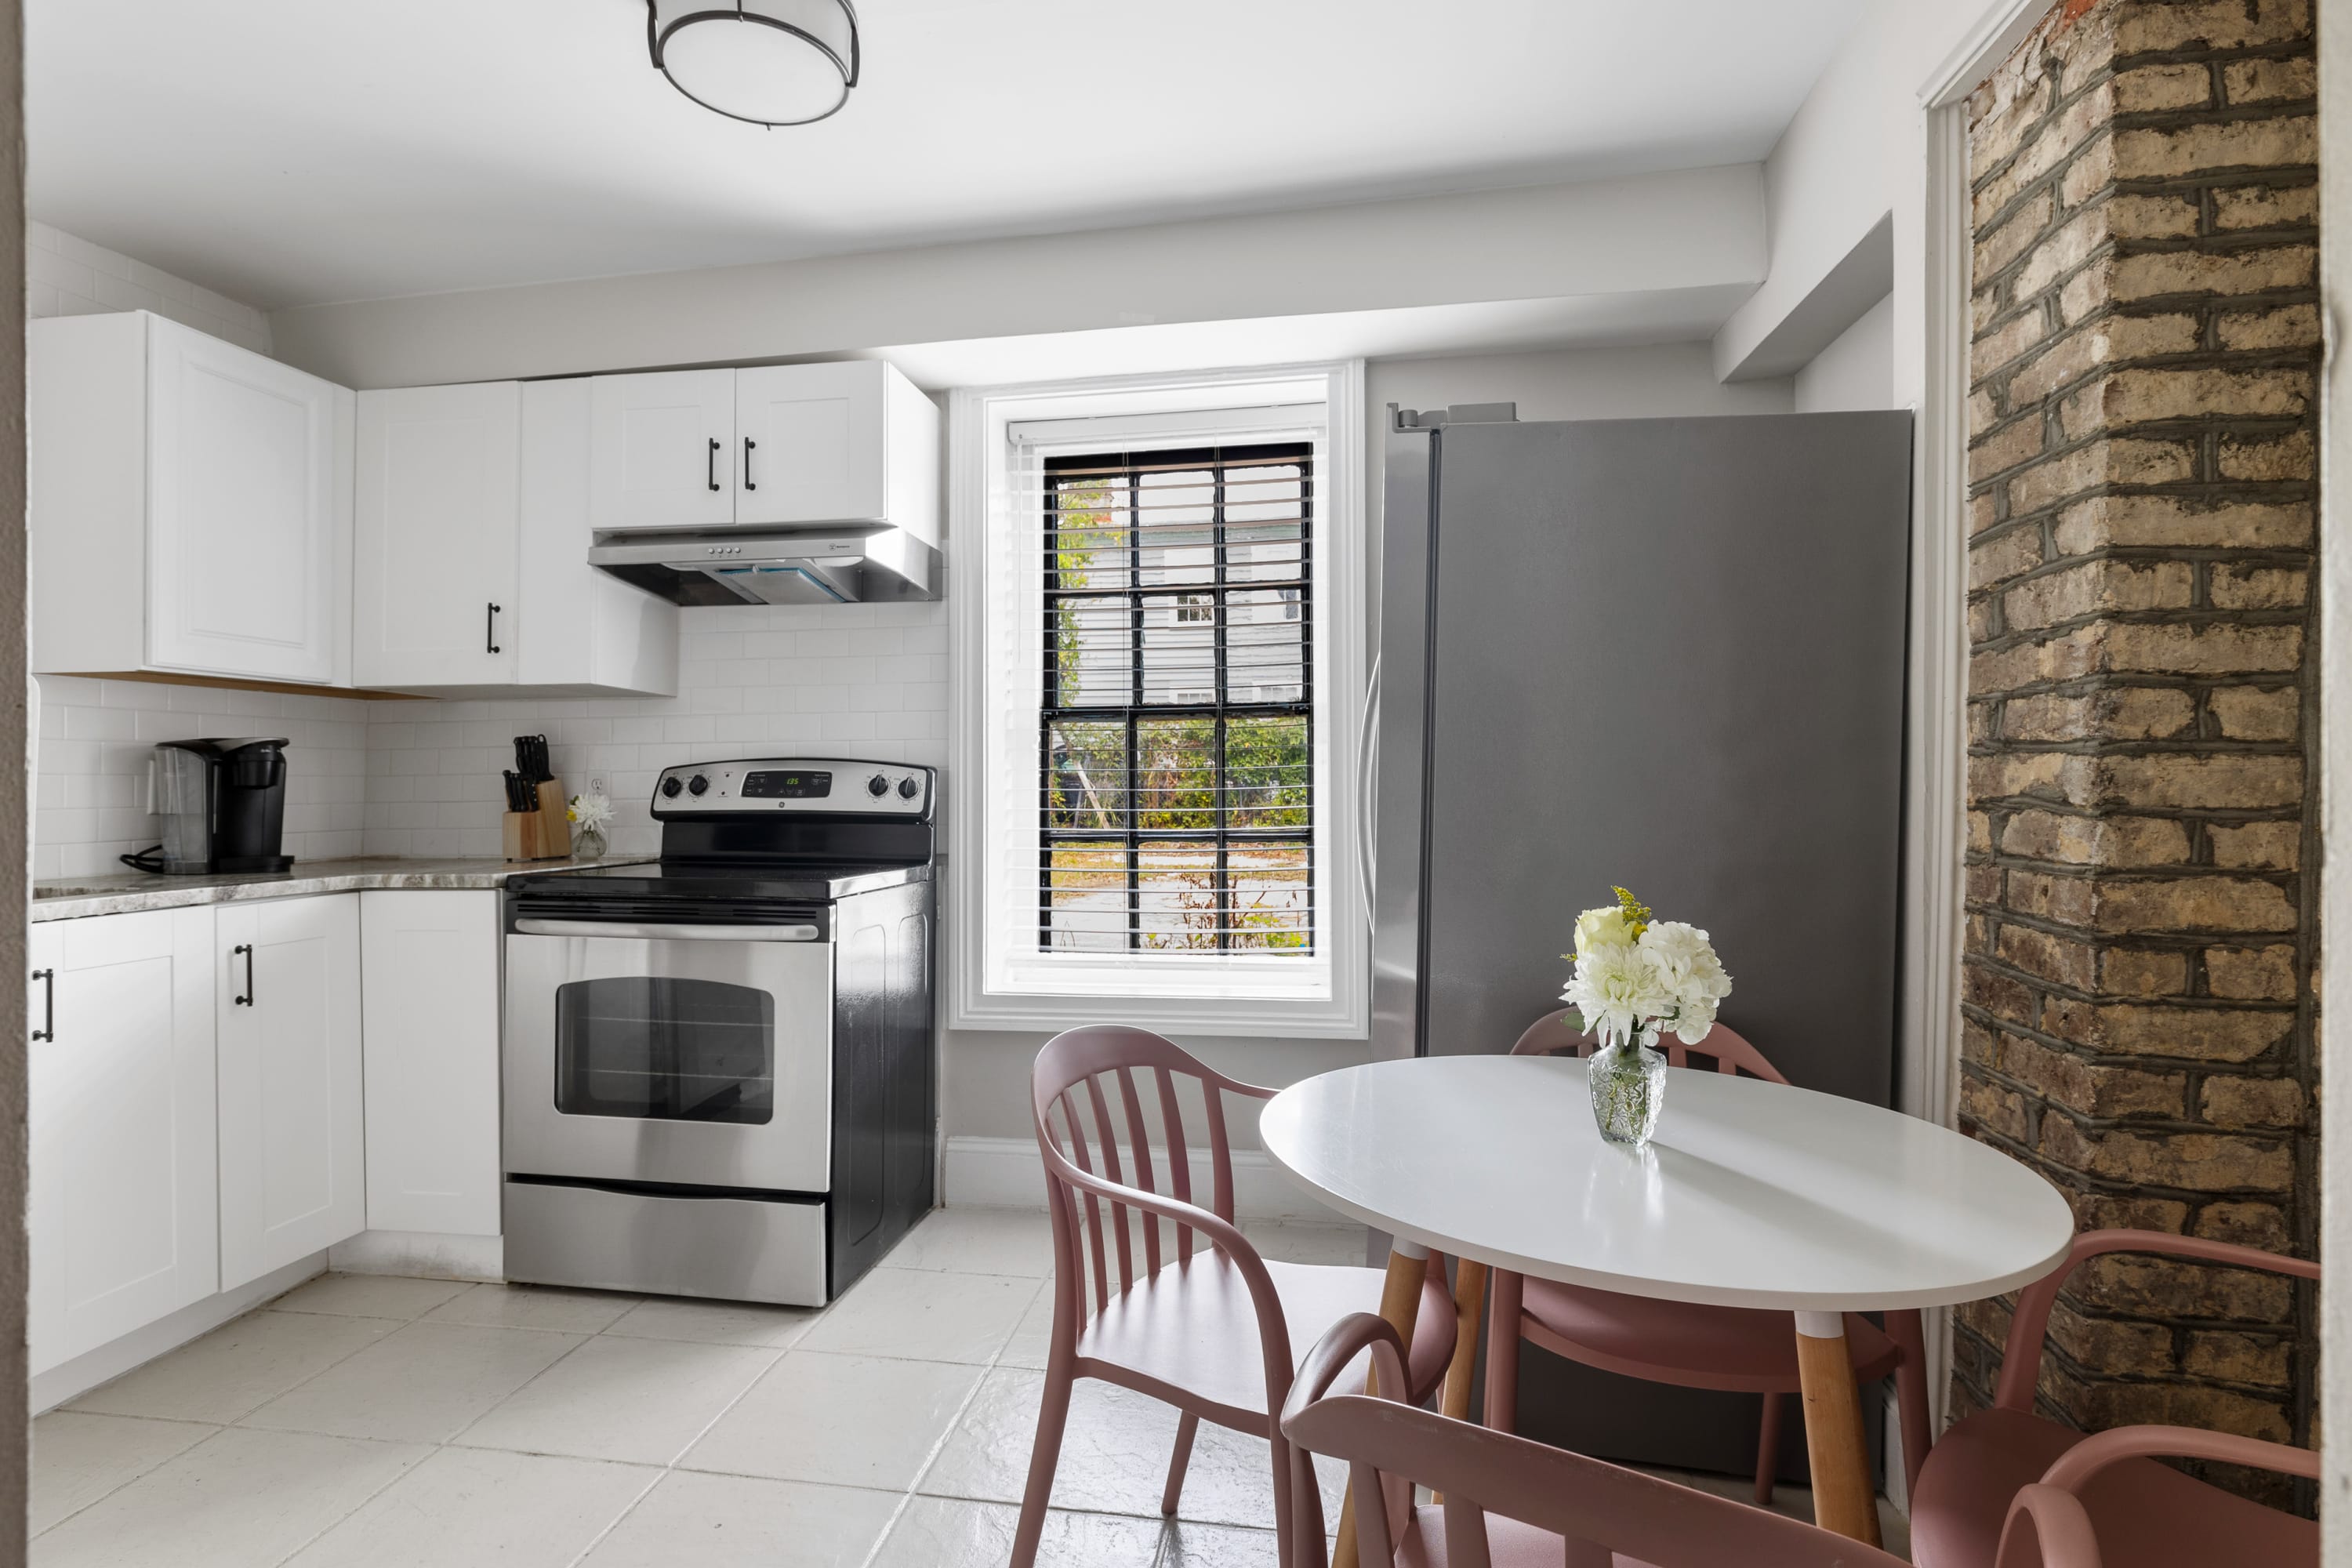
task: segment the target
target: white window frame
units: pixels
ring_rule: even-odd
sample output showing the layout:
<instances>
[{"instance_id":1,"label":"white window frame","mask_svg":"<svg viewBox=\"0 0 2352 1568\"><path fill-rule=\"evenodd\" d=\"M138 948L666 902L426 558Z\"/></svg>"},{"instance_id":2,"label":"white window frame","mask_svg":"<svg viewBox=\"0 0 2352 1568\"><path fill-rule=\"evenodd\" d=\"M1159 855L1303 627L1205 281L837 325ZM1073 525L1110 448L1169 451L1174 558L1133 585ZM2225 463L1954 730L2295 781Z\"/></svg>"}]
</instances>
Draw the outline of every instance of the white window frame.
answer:
<instances>
[{"instance_id":1,"label":"white window frame","mask_svg":"<svg viewBox=\"0 0 2352 1568\"><path fill-rule=\"evenodd\" d=\"M946 939L950 1027L1031 1031L1110 1021L1194 1035L1362 1038L1369 1033L1370 994L1361 773L1369 603L1362 361L1168 374L955 391L950 407L950 626L953 661ZM1041 523L1030 500L1045 454L1100 442L1161 441L1178 447L1245 433L1256 440L1310 433L1317 448L1312 594L1314 621L1316 947L1313 955L1042 952L1034 948L1037 844L1035 735L1043 580Z\"/></svg>"}]
</instances>

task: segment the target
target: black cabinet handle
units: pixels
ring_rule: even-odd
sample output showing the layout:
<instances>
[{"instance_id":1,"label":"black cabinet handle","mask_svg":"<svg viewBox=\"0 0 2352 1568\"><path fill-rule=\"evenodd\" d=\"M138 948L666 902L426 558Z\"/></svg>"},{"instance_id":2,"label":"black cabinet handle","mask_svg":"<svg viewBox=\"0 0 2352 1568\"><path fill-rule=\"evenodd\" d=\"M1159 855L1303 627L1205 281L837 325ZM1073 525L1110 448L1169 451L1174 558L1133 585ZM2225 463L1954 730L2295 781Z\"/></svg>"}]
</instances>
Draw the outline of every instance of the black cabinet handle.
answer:
<instances>
[{"instance_id":1,"label":"black cabinet handle","mask_svg":"<svg viewBox=\"0 0 2352 1568\"><path fill-rule=\"evenodd\" d=\"M494 655L502 651L496 639L495 618L501 610L501 606L494 602L487 605L486 624L486 647L488 652Z\"/></svg>"},{"instance_id":2,"label":"black cabinet handle","mask_svg":"<svg viewBox=\"0 0 2352 1568\"><path fill-rule=\"evenodd\" d=\"M32 978L43 982L45 988L44 1013L44 1027L31 1032L30 1039L37 1041L55 1041L54 1019L55 1010L55 969L45 969L32 972Z\"/></svg>"},{"instance_id":3,"label":"black cabinet handle","mask_svg":"<svg viewBox=\"0 0 2352 1568\"><path fill-rule=\"evenodd\" d=\"M716 458L721 448L721 442L716 438L710 438L708 443L707 464L707 474L708 489L714 493L721 489L716 476L715 468Z\"/></svg>"},{"instance_id":4,"label":"black cabinet handle","mask_svg":"<svg viewBox=\"0 0 2352 1568\"><path fill-rule=\"evenodd\" d=\"M246 968L246 994L234 997L234 1005L250 1006L255 1005L254 963L254 947L249 944L240 944L232 949L233 954L243 955Z\"/></svg>"},{"instance_id":5,"label":"black cabinet handle","mask_svg":"<svg viewBox=\"0 0 2352 1568\"><path fill-rule=\"evenodd\" d=\"M744 440L743 479L742 487L746 491L756 490L757 486L751 478L751 454L756 447L756 442L747 437Z\"/></svg>"}]
</instances>

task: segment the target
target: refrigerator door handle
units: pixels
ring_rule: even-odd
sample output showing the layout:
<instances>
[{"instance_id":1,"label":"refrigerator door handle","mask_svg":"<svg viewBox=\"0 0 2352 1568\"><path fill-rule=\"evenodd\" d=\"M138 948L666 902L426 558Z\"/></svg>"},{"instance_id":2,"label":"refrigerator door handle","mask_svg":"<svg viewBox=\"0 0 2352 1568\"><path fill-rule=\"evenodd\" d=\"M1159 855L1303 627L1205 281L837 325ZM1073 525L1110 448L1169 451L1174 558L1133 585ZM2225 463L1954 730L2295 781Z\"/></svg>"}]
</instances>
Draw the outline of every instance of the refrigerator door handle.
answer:
<instances>
[{"instance_id":1,"label":"refrigerator door handle","mask_svg":"<svg viewBox=\"0 0 2352 1568\"><path fill-rule=\"evenodd\" d=\"M1359 872L1364 916L1368 931L1373 925L1375 884L1375 813L1377 806L1378 728L1380 717L1381 655L1376 651L1366 690L1360 738L1360 773L1358 783L1358 825Z\"/></svg>"}]
</instances>

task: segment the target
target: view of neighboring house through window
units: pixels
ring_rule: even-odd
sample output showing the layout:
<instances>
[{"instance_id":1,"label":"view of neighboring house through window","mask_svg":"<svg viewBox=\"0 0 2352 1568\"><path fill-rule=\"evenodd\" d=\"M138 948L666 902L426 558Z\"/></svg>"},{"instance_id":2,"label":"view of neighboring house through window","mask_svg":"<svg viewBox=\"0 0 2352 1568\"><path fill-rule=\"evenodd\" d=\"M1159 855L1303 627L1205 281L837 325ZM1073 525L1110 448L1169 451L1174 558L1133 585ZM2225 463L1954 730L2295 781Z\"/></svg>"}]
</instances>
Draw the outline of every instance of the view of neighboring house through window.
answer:
<instances>
[{"instance_id":1,"label":"view of neighboring house through window","mask_svg":"<svg viewBox=\"0 0 2352 1568\"><path fill-rule=\"evenodd\" d=\"M1305 954L1314 952L1311 576L1314 501L1312 443L1289 443L1066 455L1045 458L1044 697L1040 718L1039 948L1101 952L1217 950Z\"/></svg>"}]
</instances>

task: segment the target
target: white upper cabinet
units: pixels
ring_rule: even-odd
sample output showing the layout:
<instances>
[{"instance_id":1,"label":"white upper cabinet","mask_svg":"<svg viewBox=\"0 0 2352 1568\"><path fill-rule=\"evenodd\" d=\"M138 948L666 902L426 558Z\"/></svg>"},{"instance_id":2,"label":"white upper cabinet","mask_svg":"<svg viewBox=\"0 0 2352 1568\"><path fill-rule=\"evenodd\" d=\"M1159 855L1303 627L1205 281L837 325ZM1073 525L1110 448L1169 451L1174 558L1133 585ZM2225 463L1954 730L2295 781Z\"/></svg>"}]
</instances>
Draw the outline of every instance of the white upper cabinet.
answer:
<instances>
[{"instance_id":1,"label":"white upper cabinet","mask_svg":"<svg viewBox=\"0 0 2352 1568\"><path fill-rule=\"evenodd\" d=\"M327 684L348 679L352 393L302 372L143 311L42 320L28 325L28 504L37 673L172 672Z\"/></svg>"},{"instance_id":2,"label":"white upper cabinet","mask_svg":"<svg viewBox=\"0 0 2352 1568\"><path fill-rule=\"evenodd\" d=\"M738 480L734 521L739 525L885 520L887 503L883 374L889 367L869 361L744 369L737 373Z\"/></svg>"},{"instance_id":3,"label":"white upper cabinet","mask_svg":"<svg viewBox=\"0 0 2352 1568\"><path fill-rule=\"evenodd\" d=\"M939 538L939 416L936 405L893 366L876 360L593 377L594 453L591 484L593 527L599 530L756 528L845 522L887 522L935 545Z\"/></svg>"},{"instance_id":4,"label":"white upper cabinet","mask_svg":"<svg viewBox=\"0 0 2352 1568\"><path fill-rule=\"evenodd\" d=\"M733 448L736 371L723 369L602 376L592 379L592 524L594 529L730 527L735 517Z\"/></svg>"},{"instance_id":5,"label":"white upper cabinet","mask_svg":"<svg viewBox=\"0 0 2352 1568\"><path fill-rule=\"evenodd\" d=\"M29 1335L32 1371L45 1371L206 1297L220 1287L216 1240L213 909L194 908L36 924L30 931L29 1159Z\"/></svg>"},{"instance_id":6,"label":"white upper cabinet","mask_svg":"<svg viewBox=\"0 0 2352 1568\"><path fill-rule=\"evenodd\" d=\"M229 1290L359 1233L366 1223L358 893L220 905L215 932L218 1087L220 1287Z\"/></svg>"},{"instance_id":7,"label":"white upper cabinet","mask_svg":"<svg viewBox=\"0 0 2352 1568\"><path fill-rule=\"evenodd\" d=\"M520 659L515 634L521 449L521 386L509 382L366 392L359 395L352 679L362 686L503 684L513 682Z\"/></svg>"},{"instance_id":8,"label":"white upper cabinet","mask_svg":"<svg viewBox=\"0 0 2352 1568\"><path fill-rule=\"evenodd\" d=\"M677 689L677 608L589 565L593 384L575 379L414 388L360 395L353 677L361 687L446 694L498 689L578 695L674 695Z\"/></svg>"}]
</instances>

